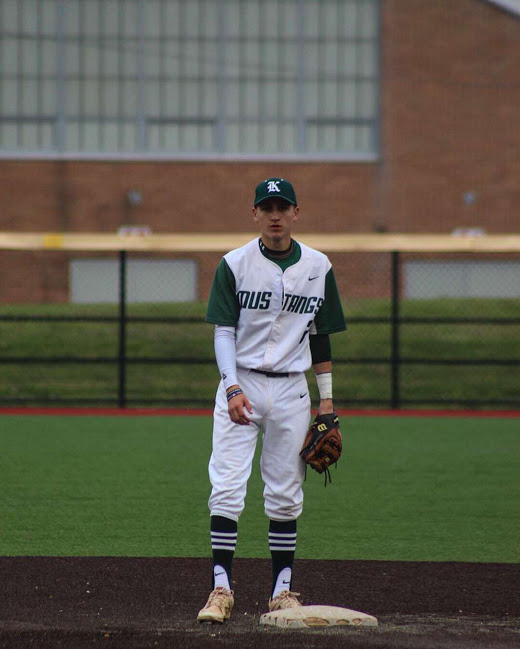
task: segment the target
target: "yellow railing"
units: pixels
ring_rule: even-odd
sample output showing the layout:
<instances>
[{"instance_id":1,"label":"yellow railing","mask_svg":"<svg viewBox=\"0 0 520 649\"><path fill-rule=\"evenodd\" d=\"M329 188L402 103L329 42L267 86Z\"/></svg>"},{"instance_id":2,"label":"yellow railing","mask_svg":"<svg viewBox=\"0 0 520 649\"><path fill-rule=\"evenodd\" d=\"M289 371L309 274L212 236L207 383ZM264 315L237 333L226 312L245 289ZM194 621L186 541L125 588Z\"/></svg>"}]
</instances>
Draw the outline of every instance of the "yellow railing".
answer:
<instances>
[{"instance_id":1,"label":"yellow railing","mask_svg":"<svg viewBox=\"0 0 520 649\"><path fill-rule=\"evenodd\" d=\"M164 234L126 235L92 232L0 232L0 249L7 250L120 251L181 252L212 252L225 251L238 247L259 235L255 232L229 233L178 233ZM497 234L477 236L430 234L355 234L343 233L331 234L295 233L295 239L324 252L382 252L387 251L420 252L458 252L507 253L520 251L520 234Z\"/></svg>"}]
</instances>

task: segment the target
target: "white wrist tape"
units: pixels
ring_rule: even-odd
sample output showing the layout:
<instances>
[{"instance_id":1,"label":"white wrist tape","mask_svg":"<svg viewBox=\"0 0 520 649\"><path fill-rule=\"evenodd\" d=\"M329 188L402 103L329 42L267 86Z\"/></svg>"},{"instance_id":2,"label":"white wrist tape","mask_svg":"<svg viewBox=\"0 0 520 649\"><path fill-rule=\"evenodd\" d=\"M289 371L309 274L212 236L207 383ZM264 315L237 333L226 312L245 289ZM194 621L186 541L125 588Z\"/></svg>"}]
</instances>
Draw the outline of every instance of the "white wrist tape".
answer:
<instances>
[{"instance_id":1,"label":"white wrist tape","mask_svg":"<svg viewBox=\"0 0 520 649\"><path fill-rule=\"evenodd\" d=\"M321 400L326 399L332 399L332 372L325 372L316 375L317 386Z\"/></svg>"}]
</instances>

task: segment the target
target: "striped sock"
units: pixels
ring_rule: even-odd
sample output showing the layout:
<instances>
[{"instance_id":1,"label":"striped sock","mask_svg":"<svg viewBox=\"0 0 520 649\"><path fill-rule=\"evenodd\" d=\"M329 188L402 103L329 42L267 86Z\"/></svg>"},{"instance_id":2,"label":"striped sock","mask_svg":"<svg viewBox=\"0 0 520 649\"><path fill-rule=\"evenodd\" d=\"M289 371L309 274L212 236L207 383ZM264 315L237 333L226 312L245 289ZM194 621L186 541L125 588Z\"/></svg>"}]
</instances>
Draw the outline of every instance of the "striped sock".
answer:
<instances>
[{"instance_id":1,"label":"striped sock","mask_svg":"<svg viewBox=\"0 0 520 649\"><path fill-rule=\"evenodd\" d=\"M269 531L269 547L271 552L272 564L272 597L274 597L283 590L291 590L292 574L292 570L295 554L297 534L296 527L296 520L282 522L270 520Z\"/></svg>"},{"instance_id":2,"label":"striped sock","mask_svg":"<svg viewBox=\"0 0 520 649\"><path fill-rule=\"evenodd\" d=\"M212 552L214 569L213 573L213 589L215 586L215 573L220 572L215 569L216 566L220 566L226 571L228 584L231 584L231 577L232 563L237 541L237 522L221 516L211 516L210 525Z\"/></svg>"}]
</instances>

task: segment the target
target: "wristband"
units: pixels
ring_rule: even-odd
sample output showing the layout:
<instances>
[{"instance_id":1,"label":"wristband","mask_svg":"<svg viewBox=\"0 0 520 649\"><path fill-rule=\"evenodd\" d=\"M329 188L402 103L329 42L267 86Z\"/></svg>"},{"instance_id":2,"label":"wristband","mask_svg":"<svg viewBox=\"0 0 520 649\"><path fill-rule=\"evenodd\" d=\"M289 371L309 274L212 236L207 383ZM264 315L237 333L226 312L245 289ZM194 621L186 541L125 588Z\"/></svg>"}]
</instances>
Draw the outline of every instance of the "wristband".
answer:
<instances>
[{"instance_id":1,"label":"wristband","mask_svg":"<svg viewBox=\"0 0 520 649\"><path fill-rule=\"evenodd\" d=\"M226 397L228 402L233 398L238 395L243 393L242 389L240 388L236 388L232 390L228 392L227 391Z\"/></svg>"},{"instance_id":2,"label":"wristband","mask_svg":"<svg viewBox=\"0 0 520 649\"><path fill-rule=\"evenodd\" d=\"M332 399L332 372L325 372L316 375L316 380L319 393L320 397L320 400L328 399Z\"/></svg>"}]
</instances>

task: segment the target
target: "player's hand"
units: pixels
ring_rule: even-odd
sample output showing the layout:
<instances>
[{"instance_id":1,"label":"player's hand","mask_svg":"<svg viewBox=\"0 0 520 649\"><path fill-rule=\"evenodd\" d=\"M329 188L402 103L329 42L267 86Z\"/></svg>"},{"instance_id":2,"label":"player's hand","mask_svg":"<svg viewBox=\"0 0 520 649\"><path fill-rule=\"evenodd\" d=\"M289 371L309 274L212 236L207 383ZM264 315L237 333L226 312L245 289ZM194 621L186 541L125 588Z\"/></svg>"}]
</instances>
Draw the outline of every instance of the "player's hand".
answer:
<instances>
[{"instance_id":1,"label":"player's hand","mask_svg":"<svg viewBox=\"0 0 520 649\"><path fill-rule=\"evenodd\" d=\"M249 425L250 420L246 413L246 411L252 414L252 408L249 401L244 393L241 393L231 399L228 403L228 410L230 418L233 422L242 425Z\"/></svg>"}]
</instances>

